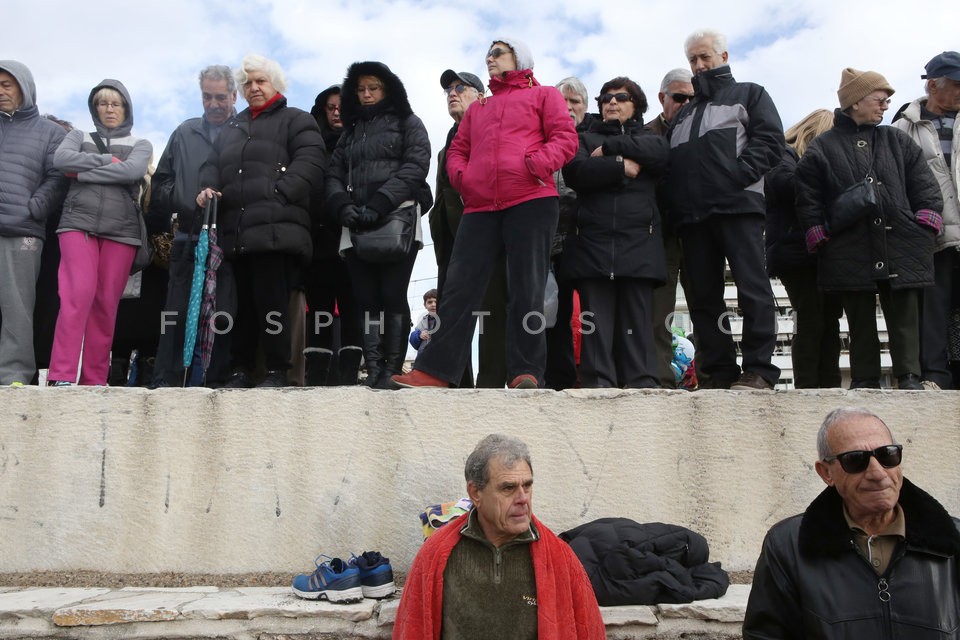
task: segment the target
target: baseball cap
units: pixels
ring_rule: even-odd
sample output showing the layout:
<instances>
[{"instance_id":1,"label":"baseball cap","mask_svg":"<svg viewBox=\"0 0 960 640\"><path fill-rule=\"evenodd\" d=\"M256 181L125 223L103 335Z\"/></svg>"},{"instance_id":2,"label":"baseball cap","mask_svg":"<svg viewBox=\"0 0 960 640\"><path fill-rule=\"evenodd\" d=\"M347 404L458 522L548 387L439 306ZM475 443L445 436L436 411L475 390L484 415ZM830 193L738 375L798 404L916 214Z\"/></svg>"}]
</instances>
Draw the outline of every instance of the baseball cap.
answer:
<instances>
[{"instance_id":1,"label":"baseball cap","mask_svg":"<svg viewBox=\"0 0 960 640\"><path fill-rule=\"evenodd\" d=\"M946 51L939 54L930 60L925 67L927 73L921 76L922 79L932 79L944 77L954 80L960 81L960 53L953 51Z\"/></svg>"},{"instance_id":2,"label":"baseball cap","mask_svg":"<svg viewBox=\"0 0 960 640\"><path fill-rule=\"evenodd\" d=\"M455 72L451 68L442 73L440 80L441 87L446 88L455 80L459 80L464 83L476 89L479 93L484 94L485 88L480 79L475 75L468 72Z\"/></svg>"}]
</instances>

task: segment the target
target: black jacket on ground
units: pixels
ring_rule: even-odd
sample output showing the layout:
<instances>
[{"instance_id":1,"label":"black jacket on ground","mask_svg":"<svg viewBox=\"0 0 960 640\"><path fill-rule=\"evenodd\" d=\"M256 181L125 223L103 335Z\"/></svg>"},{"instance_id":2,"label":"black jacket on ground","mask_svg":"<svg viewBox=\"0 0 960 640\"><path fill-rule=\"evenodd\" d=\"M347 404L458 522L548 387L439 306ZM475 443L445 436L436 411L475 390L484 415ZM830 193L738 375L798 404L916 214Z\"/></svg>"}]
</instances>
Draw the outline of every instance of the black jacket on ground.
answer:
<instances>
[{"instance_id":1,"label":"black jacket on ground","mask_svg":"<svg viewBox=\"0 0 960 640\"><path fill-rule=\"evenodd\" d=\"M662 285L666 278L665 256L660 215L656 201L657 178L665 171L668 153L667 140L644 129L642 121L636 120L603 122L597 119L580 136L580 146L574 159L563 168L563 176L567 185L576 191L578 207L574 240L567 245L567 253L564 258L569 275L575 278L645 278ZM631 159L639 163L642 169L636 178L628 178L624 172L624 164L616 156ZM604 156L591 157L591 152L602 146Z\"/></svg>"},{"instance_id":2,"label":"black jacket on ground","mask_svg":"<svg viewBox=\"0 0 960 640\"><path fill-rule=\"evenodd\" d=\"M816 257L806 251L805 230L799 223L796 213L796 194L795 173L798 160L796 152L790 147L785 146L782 161L765 176L765 197L766 201L765 240L768 276L775 277L784 272L816 266Z\"/></svg>"},{"instance_id":3,"label":"black jacket on ground","mask_svg":"<svg viewBox=\"0 0 960 640\"><path fill-rule=\"evenodd\" d=\"M337 215L348 203L370 208L385 216L407 200L418 200L423 215L431 208L433 198L425 179L429 170L431 155L429 137L421 120L412 112L403 83L386 65L378 62L359 62L351 65L343 84L341 95L341 116L344 123L344 131L333 154L326 183L326 206L328 215ZM384 84L385 96L378 104L362 106L355 92L361 75L375 76Z\"/></svg>"},{"instance_id":4,"label":"black jacket on ground","mask_svg":"<svg viewBox=\"0 0 960 640\"><path fill-rule=\"evenodd\" d=\"M670 211L677 224L698 223L715 214L765 213L762 177L781 160L784 141L781 120L772 99L760 85L735 81L728 65L697 74L692 80L695 96L675 117L668 132L670 143L670 170L666 184L671 204Z\"/></svg>"},{"instance_id":5,"label":"black jacket on ground","mask_svg":"<svg viewBox=\"0 0 960 640\"><path fill-rule=\"evenodd\" d=\"M700 535L681 526L659 523L641 524L626 518L601 518L559 534L566 541L583 564L601 607L634 604L682 603L703 599L718 598L725 594L729 585L729 577L718 563L708 563L709 551L707 541Z\"/></svg>"},{"instance_id":6,"label":"black jacket on ground","mask_svg":"<svg viewBox=\"0 0 960 640\"><path fill-rule=\"evenodd\" d=\"M899 500L906 524L905 542L898 545L887 571L880 577L857 551L843 513L843 502L835 489L829 486L813 501L804 514L791 517L773 526L766 536L754 576L743 627L744 640L882 639L897 640L943 640L960 638L960 520L951 517L935 499L904 478Z\"/></svg>"},{"instance_id":7,"label":"black jacket on ground","mask_svg":"<svg viewBox=\"0 0 960 640\"><path fill-rule=\"evenodd\" d=\"M323 143L315 119L303 110L287 106L286 98L281 96L254 119L248 107L226 124L219 135L212 155L202 169L201 184L223 192L219 210L219 241L227 258L256 253L280 253L294 255L306 263L312 258L310 199L312 185L323 181L326 159Z\"/></svg>"},{"instance_id":8,"label":"black jacket on ground","mask_svg":"<svg viewBox=\"0 0 960 640\"><path fill-rule=\"evenodd\" d=\"M797 166L797 216L804 230L826 223L829 206L842 191L863 179L870 172L876 179L879 214L863 218L851 227L830 237L817 251L819 284L824 290L875 291L877 280L888 280L892 288L915 288L933 285L934 230L916 223L916 212L925 209L941 212L943 206L941 191L917 144L900 130L889 126L857 125L849 115L837 109L834 128L813 140Z\"/></svg>"}]
</instances>

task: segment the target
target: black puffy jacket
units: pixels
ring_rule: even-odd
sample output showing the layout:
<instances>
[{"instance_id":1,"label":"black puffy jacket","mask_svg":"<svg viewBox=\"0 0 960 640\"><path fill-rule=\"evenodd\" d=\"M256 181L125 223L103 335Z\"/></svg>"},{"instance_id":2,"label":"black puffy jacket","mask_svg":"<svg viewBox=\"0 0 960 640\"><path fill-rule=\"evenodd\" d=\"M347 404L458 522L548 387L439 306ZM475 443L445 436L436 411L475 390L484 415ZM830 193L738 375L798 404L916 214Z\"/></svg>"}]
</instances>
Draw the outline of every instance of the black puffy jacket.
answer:
<instances>
[{"instance_id":1,"label":"black puffy jacket","mask_svg":"<svg viewBox=\"0 0 960 640\"><path fill-rule=\"evenodd\" d=\"M426 178L432 158L428 134L421 120L412 112L403 83L386 65L378 62L358 62L350 66L341 91L341 116L344 123L344 131L333 154L326 182L326 207L328 215L336 215L348 204L371 207L381 214L387 214L408 199L420 202L421 216L430 210L433 200ZM375 76L384 84L385 96L377 105L361 105L355 93L361 75Z\"/></svg>"},{"instance_id":2,"label":"black puffy jacket","mask_svg":"<svg viewBox=\"0 0 960 640\"><path fill-rule=\"evenodd\" d=\"M869 170L875 177L880 211L832 237L818 249L818 284L825 290L874 291L878 280L888 280L892 288L914 288L933 285L934 230L916 223L916 212L926 209L938 212L942 210L942 196L937 182L924 159L920 147L903 132L889 126L857 125L851 117L837 109L834 128L813 140L797 167L797 216L804 230L826 223L827 208L841 192L866 176Z\"/></svg>"},{"instance_id":3,"label":"black puffy jacket","mask_svg":"<svg viewBox=\"0 0 960 640\"><path fill-rule=\"evenodd\" d=\"M708 563L709 547L704 537L682 526L659 523L640 523L624 518L600 518L560 534L560 538L566 541L583 564L601 607L636 604L682 603L703 599L718 598L725 594L729 585L729 577L718 563Z\"/></svg>"},{"instance_id":4,"label":"black puffy jacket","mask_svg":"<svg viewBox=\"0 0 960 640\"><path fill-rule=\"evenodd\" d=\"M886 572L880 577L857 551L844 515L842 501L834 487L826 488L810 505L804 514L781 521L768 532L755 571L743 627L744 640L831 640L836 639L943 640L960 638L960 520L950 517L937 501L904 478L899 500L906 526L905 542L899 545Z\"/></svg>"},{"instance_id":5,"label":"black puffy jacket","mask_svg":"<svg viewBox=\"0 0 960 640\"><path fill-rule=\"evenodd\" d=\"M657 179L665 170L668 153L667 140L644 129L642 121L629 120L622 124L616 121L606 122L596 119L580 137L580 146L574 159L563 168L563 176L567 185L577 192L578 212L574 240L568 243L564 260L570 276L577 278L645 278L661 284L666 280L665 256L661 220L656 197ZM642 169L636 178L626 178L623 162L617 156L631 159L639 163ZM591 157L591 152L602 146L604 156Z\"/></svg>"},{"instance_id":6,"label":"black puffy jacket","mask_svg":"<svg viewBox=\"0 0 960 640\"><path fill-rule=\"evenodd\" d=\"M218 223L219 241L227 257L264 252L290 254L308 263L312 256L310 208L311 186L324 178L326 156L321 136L315 120L310 114L287 105L286 98L281 96L254 119L248 107L226 124L217 139L212 156L202 170L201 184L223 191Z\"/></svg>"}]
</instances>

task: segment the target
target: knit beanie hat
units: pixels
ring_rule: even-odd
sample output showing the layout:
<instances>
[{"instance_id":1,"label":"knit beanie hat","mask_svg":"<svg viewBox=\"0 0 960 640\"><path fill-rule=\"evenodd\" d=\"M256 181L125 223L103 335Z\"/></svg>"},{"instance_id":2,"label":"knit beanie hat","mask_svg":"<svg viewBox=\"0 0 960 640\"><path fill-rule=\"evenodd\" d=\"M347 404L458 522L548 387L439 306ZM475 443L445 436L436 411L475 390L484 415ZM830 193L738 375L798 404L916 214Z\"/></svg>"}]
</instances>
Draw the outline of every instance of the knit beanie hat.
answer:
<instances>
[{"instance_id":1,"label":"knit beanie hat","mask_svg":"<svg viewBox=\"0 0 960 640\"><path fill-rule=\"evenodd\" d=\"M840 104L841 110L845 110L871 93L877 90L887 91L888 95L893 95L895 91L881 74L873 71L861 71L848 67L842 71L841 82L837 92Z\"/></svg>"},{"instance_id":2,"label":"knit beanie hat","mask_svg":"<svg viewBox=\"0 0 960 640\"><path fill-rule=\"evenodd\" d=\"M531 52L527 44L515 38L503 37L494 40L494 42L503 42L509 46L515 56L518 70L532 70L534 67L534 60Z\"/></svg>"}]
</instances>

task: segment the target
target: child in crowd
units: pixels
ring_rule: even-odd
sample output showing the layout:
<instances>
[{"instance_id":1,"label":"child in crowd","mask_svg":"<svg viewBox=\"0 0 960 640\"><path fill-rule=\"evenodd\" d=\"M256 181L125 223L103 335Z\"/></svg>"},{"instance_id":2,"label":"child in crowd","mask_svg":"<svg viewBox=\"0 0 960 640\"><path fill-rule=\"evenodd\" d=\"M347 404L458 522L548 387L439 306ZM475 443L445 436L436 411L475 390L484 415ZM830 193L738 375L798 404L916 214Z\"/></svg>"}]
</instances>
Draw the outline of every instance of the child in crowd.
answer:
<instances>
[{"instance_id":1,"label":"child in crowd","mask_svg":"<svg viewBox=\"0 0 960 640\"><path fill-rule=\"evenodd\" d=\"M427 312L419 319L409 337L409 343L419 352L426 344L437 328L438 322L436 314L438 294L437 289L429 289L423 296L423 303Z\"/></svg>"}]
</instances>

